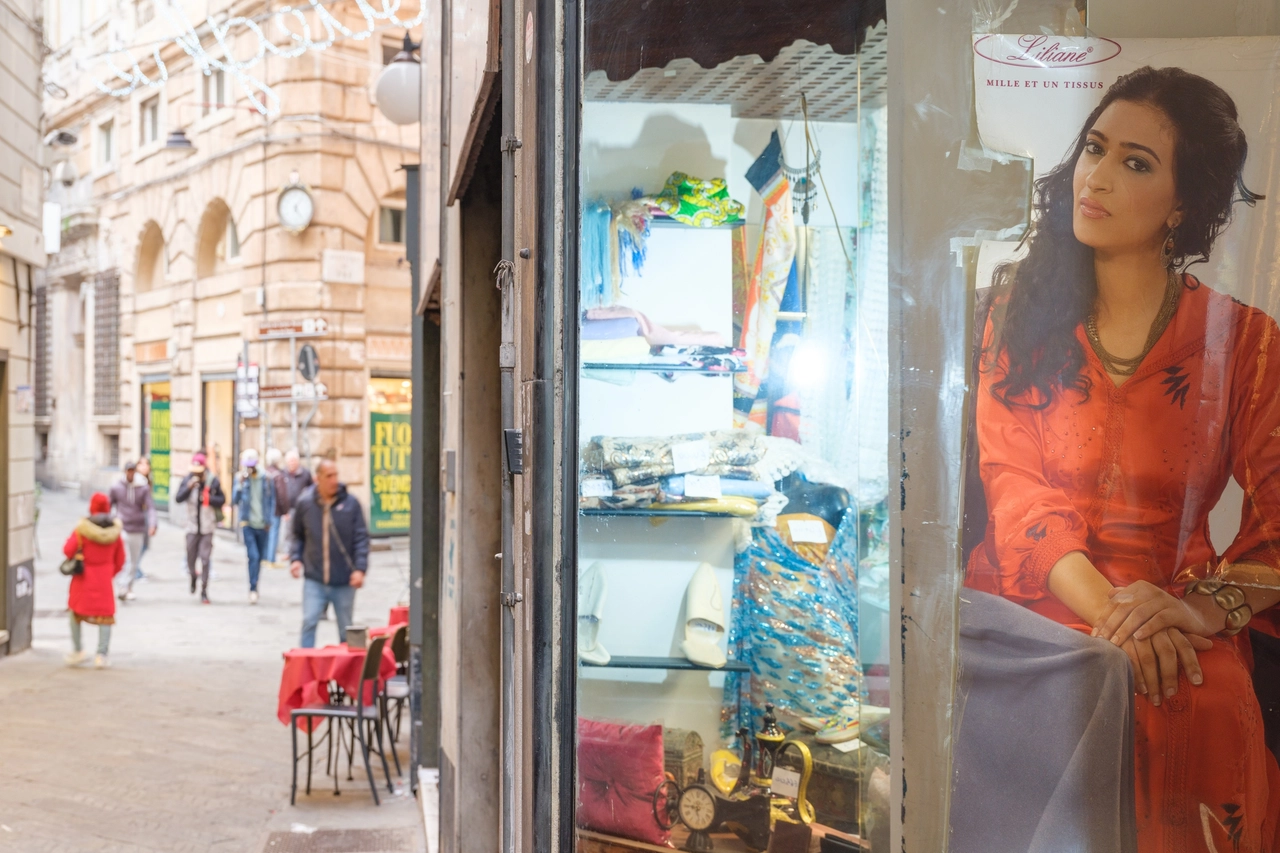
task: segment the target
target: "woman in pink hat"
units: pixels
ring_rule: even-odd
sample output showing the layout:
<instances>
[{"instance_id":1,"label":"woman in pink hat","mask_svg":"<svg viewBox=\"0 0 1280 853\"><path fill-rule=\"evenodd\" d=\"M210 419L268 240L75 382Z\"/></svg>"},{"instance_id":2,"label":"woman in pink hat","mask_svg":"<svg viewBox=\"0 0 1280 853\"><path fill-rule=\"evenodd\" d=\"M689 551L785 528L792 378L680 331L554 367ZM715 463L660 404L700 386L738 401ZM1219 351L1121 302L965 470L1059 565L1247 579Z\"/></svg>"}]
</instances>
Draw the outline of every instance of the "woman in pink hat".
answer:
<instances>
[{"instance_id":1,"label":"woman in pink hat","mask_svg":"<svg viewBox=\"0 0 1280 853\"><path fill-rule=\"evenodd\" d=\"M207 469L207 456L202 452L197 452L192 458L189 472L183 479L174 496L175 503L186 503L188 512L186 525L187 541L187 563L190 580L190 592L194 595L199 579L201 590L201 602L209 604L208 585L210 574L213 537L217 524L217 516L227 500L216 474ZM195 572L198 558L202 567L200 576Z\"/></svg>"}]
</instances>

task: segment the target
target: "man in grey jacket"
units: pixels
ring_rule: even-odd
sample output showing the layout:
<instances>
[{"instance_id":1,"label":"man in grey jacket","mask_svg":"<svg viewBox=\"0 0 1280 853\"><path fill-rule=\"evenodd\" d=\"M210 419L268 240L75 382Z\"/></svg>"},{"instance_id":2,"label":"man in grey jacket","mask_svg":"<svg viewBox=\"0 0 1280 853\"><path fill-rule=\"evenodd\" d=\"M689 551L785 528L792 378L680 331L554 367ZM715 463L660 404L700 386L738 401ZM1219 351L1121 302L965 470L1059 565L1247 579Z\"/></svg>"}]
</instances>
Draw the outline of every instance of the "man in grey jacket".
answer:
<instances>
[{"instance_id":1,"label":"man in grey jacket","mask_svg":"<svg viewBox=\"0 0 1280 853\"><path fill-rule=\"evenodd\" d=\"M146 477L137 471L137 463L131 460L125 466L123 477L112 485L109 491L110 504L115 515L122 523L130 566L117 576L117 581L123 588L117 593L120 601L130 601L136 598L132 590L134 582L142 576L141 559L147 536L154 536L157 528L157 515L149 482Z\"/></svg>"}]
</instances>

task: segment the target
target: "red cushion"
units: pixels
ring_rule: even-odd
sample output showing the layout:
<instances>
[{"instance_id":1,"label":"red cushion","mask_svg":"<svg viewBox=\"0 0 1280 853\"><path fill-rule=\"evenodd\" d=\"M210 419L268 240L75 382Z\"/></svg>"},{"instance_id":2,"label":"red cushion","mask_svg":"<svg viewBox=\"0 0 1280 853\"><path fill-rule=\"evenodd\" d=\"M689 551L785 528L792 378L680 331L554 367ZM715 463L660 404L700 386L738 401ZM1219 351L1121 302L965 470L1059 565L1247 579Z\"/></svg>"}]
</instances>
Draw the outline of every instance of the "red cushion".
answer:
<instances>
[{"instance_id":1,"label":"red cushion","mask_svg":"<svg viewBox=\"0 0 1280 853\"><path fill-rule=\"evenodd\" d=\"M659 845L667 844L670 833L658 824L654 811L654 794L664 780L663 730L660 725L645 726L610 723L579 718L578 724L579 827Z\"/></svg>"}]
</instances>

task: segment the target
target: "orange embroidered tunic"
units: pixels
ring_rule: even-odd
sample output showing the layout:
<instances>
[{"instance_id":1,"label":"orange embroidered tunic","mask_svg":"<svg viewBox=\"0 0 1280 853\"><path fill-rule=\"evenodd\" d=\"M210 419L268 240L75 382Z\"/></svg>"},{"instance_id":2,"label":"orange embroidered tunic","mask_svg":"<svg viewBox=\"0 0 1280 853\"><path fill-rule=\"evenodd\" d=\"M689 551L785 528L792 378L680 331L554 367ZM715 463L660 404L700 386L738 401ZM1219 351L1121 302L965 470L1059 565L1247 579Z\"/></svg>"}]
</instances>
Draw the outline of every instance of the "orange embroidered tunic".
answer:
<instances>
[{"instance_id":1,"label":"orange embroidered tunic","mask_svg":"<svg viewBox=\"0 0 1280 853\"><path fill-rule=\"evenodd\" d=\"M1072 391L1057 392L1047 407L1007 406L990 393L1008 366L1004 354L980 376L977 411L980 471L990 513L984 542L971 554L966 584L1008 598L1059 622L1087 632L1090 627L1051 594L1046 583L1052 566L1069 551L1082 551L1115 587L1145 580L1181 596L1182 583L1174 580L1186 568L1201 576L1219 561L1256 560L1280 571L1280 331L1270 316L1209 289L1188 275L1175 316L1135 374L1117 388L1090 347L1082 326L1076 330L1088 360L1083 372L1093 383L1087 399ZM1178 695L1158 707L1139 697L1136 724L1139 846L1143 852L1208 849L1206 838L1222 838L1220 850L1280 851L1280 770L1263 744L1261 714L1250 680L1245 641L1221 641L1200 656L1206 683L1194 689L1182 674ZM1211 540L1208 516L1232 476L1246 492L1239 532L1222 552ZM1280 627L1280 607L1256 615L1251 625L1274 634Z\"/></svg>"}]
</instances>

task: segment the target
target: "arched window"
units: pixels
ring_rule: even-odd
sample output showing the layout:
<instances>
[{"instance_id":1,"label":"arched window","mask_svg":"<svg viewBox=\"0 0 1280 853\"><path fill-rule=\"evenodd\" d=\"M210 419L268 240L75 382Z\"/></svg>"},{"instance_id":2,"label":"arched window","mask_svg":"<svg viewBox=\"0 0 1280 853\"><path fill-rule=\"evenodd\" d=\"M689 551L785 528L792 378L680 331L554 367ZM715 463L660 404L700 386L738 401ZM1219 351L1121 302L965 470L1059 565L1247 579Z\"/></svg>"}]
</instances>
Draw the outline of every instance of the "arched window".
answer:
<instances>
[{"instance_id":1,"label":"arched window","mask_svg":"<svg viewBox=\"0 0 1280 853\"><path fill-rule=\"evenodd\" d=\"M166 251L163 235L158 224L153 220L147 222L143 229L138 248L137 265L134 278L135 293L143 293L163 285L166 265L164 256Z\"/></svg>"},{"instance_id":2,"label":"arched window","mask_svg":"<svg viewBox=\"0 0 1280 853\"><path fill-rule=\"evenodd\" d=\"M201 218L197 241L197 276L201 278L217 274L227 262L240 258L241 248L238 232L228 206L220 199L216 199L207 206Z\"/></svg>"}]
</instances>

